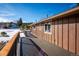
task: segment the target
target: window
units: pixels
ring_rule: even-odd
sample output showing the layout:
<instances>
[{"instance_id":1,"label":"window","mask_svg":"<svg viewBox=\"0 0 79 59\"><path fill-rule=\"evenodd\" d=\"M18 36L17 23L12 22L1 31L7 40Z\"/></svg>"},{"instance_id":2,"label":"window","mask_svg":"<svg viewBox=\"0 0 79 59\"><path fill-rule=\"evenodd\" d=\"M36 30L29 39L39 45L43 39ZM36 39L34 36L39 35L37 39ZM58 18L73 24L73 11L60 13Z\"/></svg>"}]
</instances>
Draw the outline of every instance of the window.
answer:
<instances>
[{"instance_id":1,"label":"window","mask_svg":"<svg viewBox=\"0 0 79 59\"><path fill-rule=\"evenodd\" d=\"M51 24L47 23L49 24L45 24L45 32L50 32L51 30Z\"/></svg>"},{"instance_id":2,"label":"window","mask_svg":"<svg viewBox=\"0 0 79 59\"><path fill-rule=\"evenodd\" d=\"M35 29L35 26L33 26L32 29Z\"/></svg>"}]
</instances>

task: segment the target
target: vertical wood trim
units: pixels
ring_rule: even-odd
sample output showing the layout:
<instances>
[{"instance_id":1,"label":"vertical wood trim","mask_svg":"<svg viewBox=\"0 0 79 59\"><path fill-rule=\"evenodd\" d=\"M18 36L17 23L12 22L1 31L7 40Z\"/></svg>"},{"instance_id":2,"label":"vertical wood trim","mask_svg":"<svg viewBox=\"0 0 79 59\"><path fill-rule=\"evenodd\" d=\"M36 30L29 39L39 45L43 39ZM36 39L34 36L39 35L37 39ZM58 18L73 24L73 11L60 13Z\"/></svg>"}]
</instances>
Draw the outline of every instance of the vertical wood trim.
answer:
<instances>
[{"instance_id":1,"label":"vertical wood trim","mask_svg":"<svg viewBox=\"0 0 79 59\"><path fill-rule=\"evenodd\" d=\"M69 50L69 16L68 18L68 52Z\"/></svg>"},{"instance_id":2,"label":"vertical wood trim","mask_svg":"<svg viewBox=\"0 0 79 59\"><path fill-rule=\"evenodd\" d=\"M56 28L55 33L56 31L56 38L55 36L56 41L56 45L58 45L58 24L57 26L58 21L56 21Z\"/></svg>"},{"instance_id":3,"label":"vertical wood trim","mask_svg":"<svg viewBox=\"0 0 79 59\"><path fill-rule=\"evenodd\" d=\"M46 41L47 41L47 37L48 38L46 33L45 32L46 37Z\"/></svg>"},{"instance_id":4,"label":"vertical wood trim","mask_svg":"<svg viewBox=\"0 0 79 59\"><path fill-rule=\"evenodd\" d=\"M75 54L77 54L77 17L75 15Z\"/></svg>"},{"instance_id":5,"label":"vertical wood trim","mask_svg":"<svg viewBox=\"0 0 79 59\"><path fill-rule=\"evenodd\" d=\"M48 43L48 34L46 32L47 41Z\"/></svg>"},{"instance_id":6,"label":"vertical wood trim","mask_svg":"<svg viewBox=\"0 0 79 59\"><path fill-rule=\"evenodd\" d=\"M42 33L41 33L42 35L42 39L43 41L44 33L43 29L44 30L43 28L43 23L42 25L42 30L41 28Z\"/></svg>"},{"instance_id":7,"label":"vertical wood trim","mask_svg":"<svg viewBox=\"0 0 79 59\"><path fill-rule=\"evenodd\" d=\"M55 42L55 46L56 44L56 39L54 40ZM55 28L56 26L56 20L55 22ZM55 35L56 37L56 33L55 31ZM56 31L56 28L55 29Z\"/></svg>"},{"instance_id":8,"label":"vertical wood trim","mask_svg":"<svg viewBox=\"0 0 79 59\"><path fill-rule=\"evenodd\" d=\"M52 42L52 29L53 31L52 26L52 20L51 22L51 37L50 35L51 39L51 44Z\"/></svg>"},{"instance_id":9,"label":"vertical wood trim","mask_svg":"<svg viewBox=\"0 0 79 59\"><path fill-rule=\"evenodd\" d=\"M71 51L71 52L75 53L75 20L74 16L71 16L69 20L69 51Z\"/></svg>"},{"instance_id":10,"label":"vertical wood trim","mask_svg":"<svg viewBox=\"0 0 79 59\"><path fill-rule=\"evenodd\" d=\"M54 27L53 22L52 20L51 27L52 34L51 37L51 43L54 44L54 36L53 31L54 33L54 29L53 25Z\"/></svg>"},{"instance_id":11,"label":"vertical wood trim","mask_svg":"<svg viewBox=\"0 0 79 59\"><path fill-rule=\"evenodd\" d=\"M54 45L55 43L55 20L54 22Z\"/></svg>"},{"instance_id":12,"label":"vertical wood trim","mask_svg":"<svg viewBox=\"0 0 79 59\"><path fill-rule=\"evenodd\" d=\"M44 24L42 24L43 36L43 41L44 39L44 35L45 37L44 30Z\"/></svg>"},{"instance_id":13,"label":"vertical wood trim","mask_svg":"<svg viewBox=\"0 0 79 59\"><path fill-rule=\"evenodd\" d=\"M50 38L52 38L51 42L54 43L53 37L54 39L53 33L54 29L53 31L53 20L52 23L51 27L52 29L51 28L52 33L52 37Z\"/></svg>"},{"instance_id":14,"label":"vertical wood trim","mask_svg":"<svg viewBox=\"0 0 79 59\"><path fill-rule=\"evenodd\" d=\"M76 32L77 36L77 43L76 41L77 45L77 55L79 55L79 13L77 16L77 34Z\"/></svg>"},{"instance_id":15,"label":"vertical wood trim","mask_svg":"<svg viewBox=\"0 0 79 59\"><path fill-rule=\"evenodd\" d=\"M59 25L59 34L58 32L59 36L58 34L59 41L59 45L62 49L62 18L60 18Z\"/></svg>"},{"instance_id":16,"label":"vertical wood trim","mask_svg":"<svg viewBox=\"0 0 79 59\"><path fill-rule=\"evenodd\" d=\"M55 43L55 22L57 21L54 21L54 45Z\"/></svg>"},{"instance_id":17,"label":"vertical wood trim","mask_svg":"<svg viewBox=\"0 0 79 59\"><path fill-rule=\"evenodd\" d=\"M65 17L63 21L63 47L64 49L68 50L68 17Z\"/></svg>"},{"instance_id":18,"label":"vertical wood trim","mask_svg":"<svg viewBox=\"0 0 79 59\"><path fill-rule=\"evenodd\" d=\"M57 44L59 47L59 20L58 18L57 25Z\"/></svg>"},{"instance_id":19,"label":"vertical wood trim","mask_svg":"<svg viewBox=\"0 0 79 59\"><path fill-rule=\"evenodd\" d=\"M51 42L49 43L52 43L52 33L50 36Z\"/></svg>"},{"instance_id":20,"label":"vertical wood trim","mask_svg":"<svg viewBox=\"0 0 79 59\"><path fill-rule=\"evenodd\" d=\"M56 19L55 26L55 44L58 45L57 42L58 44L58 37L57 39L58 31L57 27L58 29L57 25L58 27L57 23L58 23Z\"/></svg>"},{"instance_id":21,"label":"vertical wood trim","mask_svg":"<svg viewBox=\"0 0 79 59\"><path fill-rule=\"evenodd\" d=\"M62 19L62 49L63 47L63 17Z\"/></svg>"}]
</instances>

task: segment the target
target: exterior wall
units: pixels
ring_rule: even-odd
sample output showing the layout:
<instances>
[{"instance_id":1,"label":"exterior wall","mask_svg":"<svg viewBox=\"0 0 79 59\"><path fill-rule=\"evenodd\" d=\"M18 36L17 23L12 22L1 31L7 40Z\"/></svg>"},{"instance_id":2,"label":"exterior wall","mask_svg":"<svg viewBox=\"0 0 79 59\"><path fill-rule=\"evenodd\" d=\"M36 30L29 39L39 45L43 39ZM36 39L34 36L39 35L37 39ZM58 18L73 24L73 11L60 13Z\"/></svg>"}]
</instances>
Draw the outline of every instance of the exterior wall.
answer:
<instances>
[{"instance_id":1,"label":"exterior wall","mask_svg":"<svg viewBox=\"0 0 79 59\"><path fill-rule=\"evenodd\" d=\"M52 30L52 42L54 45L55 39L55 25L54 27L55 23L56 22L52 22L52 26L51 24Z\"/></svg>"},{"instance_id":2,"label":"exterior wall","mask_svg":"<svg viewBox=\"0 0 79 59\"><path fill-rule=\"evenodd\" d=\"M62 18L60 18L61 20L59 22L59 26L58 24L59 28L59 34L58 32L59 36L59 47L61 47L62 49L63 45L63 29Z\"/></svg>"},{"instance_id":3,"label":"exterior wall","mask_svg":"<svg viewBox=\"0 0 79 59\"><path fill-rule=\"evenodd\" d=\"M69 51L73 52L74 54L75 52L75 39L76 41L75 36L76 32L75 31L75 23L76 25L75 20L75 16L70 17L72 18L68 18L70 19L69 22Z\"/></svg>"},{"instance_id":4,"label":"exterior wall","mask_svg":"<svg viewBox=\"0 0 79 59\"><path fill-rule=\"evenodd\" d=\"M76 37L76 52L79 56L79 16L78 18L79 14L77 17L76 29L76 34L77 32Z\"/></svg>"},{"instance_id":5,"label":"exterior wall","mask_svg":"<svg viewBox=\"0 0 79 59\"><path fill-rule=\"evenodd\" d=\"M68 50L68 38L69 34L68 29L68 17L67 17L63 19L63 26L62 31L63 29L62 33L63 31L63 48L67 50Z\"/></svg>"},{"instance_id":6,"label":"exterior wall","mask_svg":"<svg viewBox=\"0 0 79 59\"><path fill-rule=\"evenodd\" d=\"M51 34L49 33L45 33L44 30L44 24L41 25L41 24L38 26L36 26L40 28L37 29L37 33L36 30L32 30L33 34L36 34L36 38L37 37L40 39L48 41L48 42L56 45L62 48L64 48L64 49L79 55L79 14L74 14L76 15L65 16L67 17L62 17L54 21L50 22L51 23L51 27L52 31L51 29Z\"/></svg>"},{"instance_id":7,"label":"exterior wall","mask_svg":"<svg viewBox=\"0 0 79 59\"><path fill-rule=\"evenodd\" d=\"M55 21L55 44L58 45L58 37L57 32L58 34L58 28L57 21Z\"/></svg>"}]
</instances>

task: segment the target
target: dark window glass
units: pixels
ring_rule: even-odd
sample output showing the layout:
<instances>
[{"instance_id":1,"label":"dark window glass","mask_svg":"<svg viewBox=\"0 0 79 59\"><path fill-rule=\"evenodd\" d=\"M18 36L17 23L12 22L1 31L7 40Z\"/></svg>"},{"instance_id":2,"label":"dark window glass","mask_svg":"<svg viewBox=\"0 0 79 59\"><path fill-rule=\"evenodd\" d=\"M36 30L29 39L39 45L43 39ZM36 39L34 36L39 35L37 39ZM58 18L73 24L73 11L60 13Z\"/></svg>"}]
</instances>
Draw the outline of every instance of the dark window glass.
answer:
<instances>
[{"instance_id":1,"label":"dark window glass","mask_svg":"<svg viewBox=\"0 0 79 59\"><path fill-rule=\"evenodd\" d=\"M45 24L45 31L47 31L47 24Z\"/></svg>"},{"instance_id":2,"label":"dark window glass","mask_svg":"<svg viewBox=\"0 0 79 59\"><path fill-rule=\"evenodd\" d=\"M48 32L50 32L50 24L48 24Z\"/></svg>"},{"instance_id":3,"label":"dark window glass","mask_svg":"<svg viewBox=\"0 0 79 59\"><path fill-rule=\"evenodd\" d=\"M50 32L51 26L50 24L45 24L45 32Z\"/></svg>"}]
</instances>

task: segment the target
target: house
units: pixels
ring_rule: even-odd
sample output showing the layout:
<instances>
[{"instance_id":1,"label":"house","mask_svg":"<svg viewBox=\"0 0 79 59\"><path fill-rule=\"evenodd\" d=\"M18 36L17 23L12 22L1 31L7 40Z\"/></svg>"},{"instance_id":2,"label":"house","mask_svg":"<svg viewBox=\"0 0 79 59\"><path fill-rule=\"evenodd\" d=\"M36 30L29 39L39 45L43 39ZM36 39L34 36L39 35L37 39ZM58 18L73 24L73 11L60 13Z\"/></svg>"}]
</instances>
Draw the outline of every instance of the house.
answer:
<instances>
[{"instance_id":1,"label":"house","mask_svg":"<svg viewBox=\"0 0 79 59\"><path fill-rule=\"evenodd\" d=\"M75 7L75 8L69 10L54 16L50 17L39 22L31 25L29 25L33 28L31 30L33 35L42 40L44 40L50 43L55 44L55 45L64 49L73 53L77 55L79 55L79 7Z\"/></svg>"},{"instance_id":2,"label":"house","mask_svg":"<svg viewBox=\"0 0 79 59\"><path fill-rule=\"evenodd\" d=\"M10 25L9 29L10 28L11 29L15 29L20 27L15 23L11 22Z\"/></svg>"},{"instance_id":3,"label":"house","mask_svg":"<svg viewBox=\"0 0 79 59\"><path fill-rule=\"evenodd\" d=\"M0 24L0 29L10 29L19 28L17 24L13 22L4 22L6 23L2 22Z\"/></svg>"},{"instance_id":4,"label":"house","mask_svg":"<svg viewBox=\"0 0 79 59\"><path fill-rule=\"evenodd\" d=\"M7 23L5 23L1 22L0 25L0 29L7 28Z\"/></svg>"}]
</instances>

